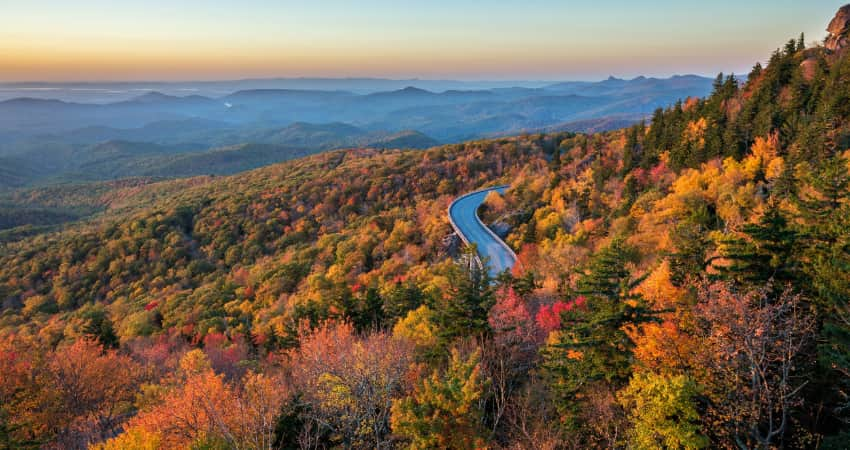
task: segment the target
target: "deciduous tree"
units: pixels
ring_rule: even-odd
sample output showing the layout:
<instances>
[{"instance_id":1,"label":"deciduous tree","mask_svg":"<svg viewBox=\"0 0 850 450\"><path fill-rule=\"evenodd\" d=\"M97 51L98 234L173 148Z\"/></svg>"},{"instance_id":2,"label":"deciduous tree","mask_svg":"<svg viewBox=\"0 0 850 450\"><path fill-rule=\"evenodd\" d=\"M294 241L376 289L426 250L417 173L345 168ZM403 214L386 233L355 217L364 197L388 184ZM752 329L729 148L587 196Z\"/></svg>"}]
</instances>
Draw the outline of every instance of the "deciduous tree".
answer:
<instances>
[{"instance_id":1,"label":"deciduous tree","mask_svg":"<svg viewBox=\"0 0 850 450\"><path fill-rule=\"evenodd\" d=\"M417 385L411 395L393 402L392 411L392 428L394 433L408 442L407 446L412 450L421 450L437 448L466 449L483 448L486 443L486 430L483 424L483 413L478 406L488 381L483 378L479 362L480 357L479 353L475 353L464 359L457 350L452 349L449 365L443 374L437 371Z\"/></svg>"}]
</instances>

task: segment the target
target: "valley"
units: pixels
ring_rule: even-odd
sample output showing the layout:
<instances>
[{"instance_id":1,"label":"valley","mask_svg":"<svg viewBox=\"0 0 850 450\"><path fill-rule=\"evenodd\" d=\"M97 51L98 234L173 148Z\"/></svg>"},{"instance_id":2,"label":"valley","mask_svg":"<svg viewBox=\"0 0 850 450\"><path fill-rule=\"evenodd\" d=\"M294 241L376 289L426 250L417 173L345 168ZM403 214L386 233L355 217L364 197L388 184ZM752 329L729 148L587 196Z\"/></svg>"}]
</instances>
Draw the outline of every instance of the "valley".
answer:
<instances>
[{"instance_id":1,"label":"valley","mask_svg":"<svg viewBox=\"0 0 850 450\"><path fill-rule=\"evenodd\" d=\"M15 176L0 177L0 189L84 181L98 181L137 176L175 177L230 174L331 149L356 147L387 148L422 148L484 137L547 130L567 131L606 130L643 120L656 108L683 97L707 95L712 80L694 76L679 76L667 79L637 78L633 80L609 79L598 83L580 82L530 88L521 87L433 92L410 86L398 90L368 92L274 89L242 90L218 97L168 95L154 91L112 103L84 103L42 98L16 98L0 101L0 159L5 167L14 168ZM387 81L375 80L377 86L394 84Z\"/></svg>"}]
</instances>

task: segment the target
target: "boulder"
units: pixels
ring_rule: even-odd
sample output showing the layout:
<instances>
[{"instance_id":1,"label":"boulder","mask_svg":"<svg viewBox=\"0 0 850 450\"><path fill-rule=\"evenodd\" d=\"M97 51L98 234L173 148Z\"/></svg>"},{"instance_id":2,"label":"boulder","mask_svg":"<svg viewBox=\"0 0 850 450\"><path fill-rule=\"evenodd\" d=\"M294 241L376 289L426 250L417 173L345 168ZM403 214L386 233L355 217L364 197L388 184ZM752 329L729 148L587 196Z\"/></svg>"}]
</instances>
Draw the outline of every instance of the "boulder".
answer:
<instances>
[{"instance_id":1,"label":"boulder","mask_svg":"<svg viewBox=\"0 0 850 450\"><path fill-rule=\"evenodd\" d=\"M827 29L829 34L824 44L826 48L834 52L839 51L847 47L850 42L850 3L840 8L836 15L830 23Z\"/></svg>"},{"instance_id":2,"label":"boulder","mask_svg":"<svg viewBox=\"0 0 850 450\"><path fill-rule=\"evenodd\" d=\"M815 77L817 69L818 64L818 60L815 58L808 58L801 63L802 74L804 79L807 81L812 81Z\"/></svg>"},{"instance_id":3,"label":"boulder","mask_svg":"<svg viewBox=\"0 0 850 450\"><path fill-rule=\"evenodd\" d=\"M451 234L446 236L442 239L439 251L440 256L447 256L456 257L459 253L462 246L462 241L456 233Z\"/></svg>"},{"instance_id":4,"label":"boulder","mask_svg":"<svg viewBox=\"0 0 850 450\"><path fill-rule=\"evenodd\" d=\"M488 227L498 236L503 239L509 234L511 230L511 226L507 223L505 221L499 220Z\"/></svg>"}]
</instances>

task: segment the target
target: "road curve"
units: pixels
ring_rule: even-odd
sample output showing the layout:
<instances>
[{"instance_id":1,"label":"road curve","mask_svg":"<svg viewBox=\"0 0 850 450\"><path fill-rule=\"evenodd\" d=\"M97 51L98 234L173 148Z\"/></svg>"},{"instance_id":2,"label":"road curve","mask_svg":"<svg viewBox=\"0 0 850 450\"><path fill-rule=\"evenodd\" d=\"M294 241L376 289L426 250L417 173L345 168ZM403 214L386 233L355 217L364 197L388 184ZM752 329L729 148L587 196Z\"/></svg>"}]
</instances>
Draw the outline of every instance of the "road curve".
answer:
<instances>
[{"instance_id":1,"label":"road curve","mask_svg":"<svg viewBox=\"0 0 850 450\"><path fill-rule=\"evenodd\" d=\"M493 277L513 267L516 262L516 254L496 234L483 224L477 214L477 210L491 191L504 193L510 186L498 186L469 193L459 197L452 202L448 209L449 221L456 232L466 244L476 244L478 255L482 260L487 258L489 266L489 275Z\"/></svg>"}]
</instances>

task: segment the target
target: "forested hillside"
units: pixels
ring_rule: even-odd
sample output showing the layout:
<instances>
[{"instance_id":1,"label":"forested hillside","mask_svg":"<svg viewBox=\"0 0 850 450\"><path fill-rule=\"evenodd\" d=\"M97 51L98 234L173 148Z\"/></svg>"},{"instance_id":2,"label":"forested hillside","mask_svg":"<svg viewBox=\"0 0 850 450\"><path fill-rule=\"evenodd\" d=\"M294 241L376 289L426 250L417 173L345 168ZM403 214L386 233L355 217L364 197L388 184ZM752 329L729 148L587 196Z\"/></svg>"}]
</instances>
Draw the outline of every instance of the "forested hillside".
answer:
<instances>
[{"instance_id":1,"label":"forested hillside","mask_svg":"<svg viewBox=\"0 0 850 450\"><path fill-rule=\"evenodd\" d=\"M650 123L604 134L539 134L437 147L425 151L337 150L228 177L140 184L115 207L57 232L16 240L0 248L0 443L9 447L129 449L170 448L847 448L850 444L850 124L850 53L839 44L806 48L802 35L775 52L766 66L755 66L745 82L721 74L707 99L686 99L656 113ZM512 272L489 281L451 231L445 211L454 196L496 183L512 185L505 195L490 194L481 213L485 221L503 230L520 259Z\"/></svg>"}]
</instances>

